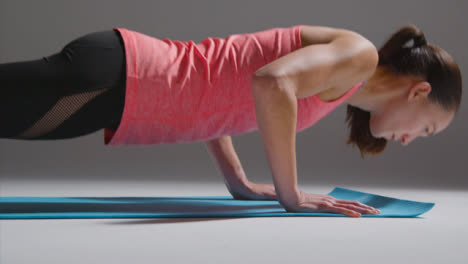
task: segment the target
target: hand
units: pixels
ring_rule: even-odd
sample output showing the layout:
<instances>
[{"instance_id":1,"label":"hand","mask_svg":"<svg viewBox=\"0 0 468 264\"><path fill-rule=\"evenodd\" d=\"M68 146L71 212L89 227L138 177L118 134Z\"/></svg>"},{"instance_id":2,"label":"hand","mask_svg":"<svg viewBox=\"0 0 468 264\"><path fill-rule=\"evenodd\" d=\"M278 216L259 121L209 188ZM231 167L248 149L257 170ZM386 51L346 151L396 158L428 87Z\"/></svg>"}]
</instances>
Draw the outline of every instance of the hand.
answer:
<instances>
[{"instance_id":1,"label":"hand","mask_svg":"<svg viewBox=\"0 0 468 264\"><path fill-rule=\"evenodd\" d=\"M287 212L315 212L334 213L338 213L347 215L351 217L360 217L362 213L367 214L378 214L381 212L376 209L370 206L364 204L357 201L345 200L337 199L332 196L328 195L316 194L311 194L300 191L299 202L294 206L285 207Z\"/></svg>"},{"instance_id":2,"label":"hand","mask_svg":"<svg viewBox=\"0 0 468 264\"><path fill-rule=\"evenodd\" d=\"M231 191L232 196L236 199L241 200L277 200L276 192L274 185L270 184L259 184L248 181L242 186Z\"/></svg>"}]
</instances>

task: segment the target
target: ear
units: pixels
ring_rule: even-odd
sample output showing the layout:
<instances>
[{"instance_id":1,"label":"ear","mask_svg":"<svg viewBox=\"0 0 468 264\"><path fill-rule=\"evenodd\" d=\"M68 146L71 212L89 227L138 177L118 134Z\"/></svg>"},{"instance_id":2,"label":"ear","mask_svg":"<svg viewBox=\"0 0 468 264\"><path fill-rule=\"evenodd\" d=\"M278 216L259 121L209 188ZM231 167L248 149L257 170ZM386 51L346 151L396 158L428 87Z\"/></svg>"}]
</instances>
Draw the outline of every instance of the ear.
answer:
<instances>
[{"instance_id":1,"label":"ear","mask_svg":"<svg viewBox=\"0 0 468 264\"><path fill-rule=\"evenodd\" d=\"M424 81L421 81L414 83L410 91L408 100L414 99L417 99L427 97L431 91L431 86L428 82Z\"/></svg>"}]
</instances>

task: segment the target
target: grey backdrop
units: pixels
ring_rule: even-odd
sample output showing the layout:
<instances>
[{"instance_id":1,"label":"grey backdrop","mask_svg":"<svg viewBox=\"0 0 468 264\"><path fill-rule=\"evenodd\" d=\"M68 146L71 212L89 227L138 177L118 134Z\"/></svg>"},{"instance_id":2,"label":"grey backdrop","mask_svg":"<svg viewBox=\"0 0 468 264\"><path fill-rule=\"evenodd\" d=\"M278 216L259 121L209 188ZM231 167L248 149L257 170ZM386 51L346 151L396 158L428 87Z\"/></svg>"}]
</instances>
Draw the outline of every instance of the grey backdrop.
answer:
<instances>
[{"instance_id":1,"label":"grey backdrop","mask_svg":"<svg viewBox=\"0 0 468 264\"><path fill-rule=\"evenodd\" d=\"M285 27L297 24L323 25L351 29L364 35L379 47L394 30L407 23L414 23L423 29L429 41L442 47L454 56L466 77L467 56L466 11L468 7L467 1L420 1L396 0L387 1L365 0L355 1L270 0L256 1L250 0L142 1L72 1L46 0L38 1L0 0L0 63L40 58L56 52L73 39L87 33L119 26L160 38L200 41L209 36L226 37L230 34L252 32L274 27ZM341 106L314 126L297 135L297 163L299 184L336 184L344 187L348 184L367 186L430 188L457 188L466 189L468 181L464 170L467 160L466 88L460 114L445 131L429 139L418 139L405 147L399 143L391 142L384 153L379 156L361 160L358 149L344 144L349 130L344 123L346 103ZM69 140L45 141L29 141L0 139L0 180L57 179L109 180L135 181L142 180L192 182L222 182L222 178L201 142L171 145L105 147L103 143L103 130L93 134ZM233 137L234 144L249 178L256 182L273 183L259 133L255 132Z\"/></svg>"}]
</instances>

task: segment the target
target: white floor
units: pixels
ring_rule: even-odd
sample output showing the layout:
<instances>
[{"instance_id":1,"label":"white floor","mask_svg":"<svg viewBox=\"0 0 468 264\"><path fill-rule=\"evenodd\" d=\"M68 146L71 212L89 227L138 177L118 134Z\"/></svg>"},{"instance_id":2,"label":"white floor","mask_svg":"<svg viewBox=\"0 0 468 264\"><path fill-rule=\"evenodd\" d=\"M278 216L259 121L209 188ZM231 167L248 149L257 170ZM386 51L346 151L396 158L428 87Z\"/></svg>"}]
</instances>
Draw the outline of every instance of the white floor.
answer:
<instances>
[{"instance_id":1,"label":"white floor","mask_svg":"<svg viewBox=\"0 0 468 264\"><path fill-rule=\"evenodd\" d=\"M0 264L37 263L114 263L126 263L283 263L468 263L468 229L465 218L468 214L468 193L460 191L385 189L354 186L343 187L405 199L437 203L433 209L417 218L369 218L317 217L202 218L112 219L0 220ZM229 195L224 186L219 184L181 183L142 182L54 181L3 181L0 184L0 196L186 196ZM326 194L336 186L300 186L303 191Z\"/></svg>"}]
</instances>

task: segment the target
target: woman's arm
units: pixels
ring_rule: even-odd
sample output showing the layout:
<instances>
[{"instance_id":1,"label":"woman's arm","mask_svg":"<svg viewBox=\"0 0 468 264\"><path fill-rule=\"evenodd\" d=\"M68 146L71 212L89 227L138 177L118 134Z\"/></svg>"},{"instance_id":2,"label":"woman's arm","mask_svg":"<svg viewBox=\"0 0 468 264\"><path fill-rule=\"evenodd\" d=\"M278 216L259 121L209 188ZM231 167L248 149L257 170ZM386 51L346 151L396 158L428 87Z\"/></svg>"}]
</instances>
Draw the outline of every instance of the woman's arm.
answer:
<instances>
[{"instance_id":1,"label":"woman's arm","mask_svg":"<svg viewBox=\"0 0 468 264\"><path fill-rule=\"evenodd\" d=\"M255 183L248 180L232 143L232 138L229 136L223 136L206 142L206 146L218 169L224 177L225 184L231 194L235 199L250 200L276 200L277 198L274 185L268 184Z\"/></svg>"},{"instance_id":2,"label":"woman's arm","mask_svg":"<svg viewBox=\"0 0 468 264\"><path fill-rule=\"evenodd\" d=\"M297 178L295 141L297 114L297 99L315 95L321 91L339 85L349 87L370 77L375 70L378 59L375 48L367 40L352 32L345 32L336 36L333 40L326 44L309 45L284 56L259 69L252 79L252 90L254 97L257 121L264 148L272 174L278 200L285 208L296 208L301 199L302 194L297 185Z\"/></svg>"},{"instance_id":3,"label":"woman's arm","mask_svg":"<svg viewBox=\"0 0 468 264\"><path fill-rule=\"evenodd\" d=\"M247 185L248 180L245 174L241 163L237 155L232 142L232 138L229 136L224 136L219 138L208 141L206 141L206 146L209 153L213 160L215 161L217 169L221 172L224 177L224 181L228 189L231 194L235 195L236 191L245 188Z\"/></svg>"}]
</instances>

